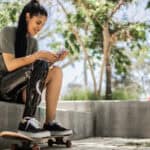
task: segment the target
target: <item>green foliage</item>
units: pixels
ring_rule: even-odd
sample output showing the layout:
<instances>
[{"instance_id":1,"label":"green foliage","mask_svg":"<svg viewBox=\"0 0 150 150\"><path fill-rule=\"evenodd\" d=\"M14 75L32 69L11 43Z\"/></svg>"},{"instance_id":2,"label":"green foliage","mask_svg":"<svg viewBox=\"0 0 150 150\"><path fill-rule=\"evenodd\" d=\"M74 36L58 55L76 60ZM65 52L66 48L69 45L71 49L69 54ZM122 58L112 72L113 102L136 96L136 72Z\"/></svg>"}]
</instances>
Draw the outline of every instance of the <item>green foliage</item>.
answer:
<instances>
[{"instance_id":1,"label":"green foliage","mask_svg":"<svg viewBox=\"0 0 150 150\"><path fill-rule=\"evenodd\" d=\"M78 88L74 88L74 89L69 90L67 94L65 96L64 95L62 99L65 100L100 100L101 98L100 97L95 95L94 92L90 91L92 90L86 89L88 90Z\"/></svg>"},{"instance_id":2,"label":"green foliage","mask_svg":"<svg viewBox=\"0 0 150 150\"><path fill-rule=\"evenodd\" d=\"M85 22L86 24L86 19L85 21L86 17L82 9L79 10L77 10L76 14L71 14L73 15L68 14L67 19L68 17L68 22L70 22L72 24L76 25L78 27L82 27Z\"/></svg>"},{"instance_id":3,"label":"green foliage","mask_svg":"<svg viewBox=\"0 0 150 150\"><path fill-rule=\"evenodd\" d=\"M126 29L130 26L129 25L128 23L119 23L115 22L112 20L110 20L109 23L109 32L112 34L118 31L121 31L122 29Z\"/></svg>"},{"instance_id":4,"label":"green foliage","mask_svg":"<svg viewBox=\"0 0 150 150\"><path fill-rule=\"evenodd\" d=\"M131 47L132 45L131 50L135 50L138 51L144 48L143 47L142 43L146 40L146 32L145 34L146 25L141 23L135 22L136 23L131 23L126 20L121 22L117 22L117 20L113 20L113 12L116 12L115 7L117 10L118 3L122 1L116 0L73 0L76 8L76 13L74 14L69 14L68 17L68 24L70 23L74 28L78 30L79 33L84 30L85 34L87 33L87 36L83 35L84 36L81 35L82 40L84 43L84 45L88 51L88 55L92 59L93 67L94 67L96 63L95 62L96 59L100 60L103 55L103 44L104 40L103 33L103 27L108 24L110 39L111 43L107 41L110 45L110 53L112 65L111 66L114 64L115 69L117 74L125 76L128 74L128 69L131 64L131 62L126 53L126 49L122 48L123 49L119 49L116 44L118 41L122 41L127 42ZM73 54L76 46L75 45L77 42L72 35L72 33L71 33L64 34L64 37L67 37L65 43L67 47L71 49ZM125 0L123 4L125 4L132 1L133 0ZM119 6L118 9L120 8Z\"/></svg>"},{"instance_id":5,"label":"green foliage","mask_svg":"<svg viewBox=\"0 0 150 150\"><path fill-rule=\"evenodd\" d=\"M0 3L0 9L1 7L0 16L0 29L7 25L9 25L13 24L17 21L19 13L22 7L22 3L15 1L17 2L9 3Z\"/></svg>"},{"instance_id":6,"label":"green foliage","mask_svg":"<svg viewBox=\"0 0 150 150\"><path fill-rule=\"evenodd\" d=\"M90 50L91 54L91 57L93 57L98 60L101 60L102 55L100 54L102 54L102 50L96 49L94 51L92 50L94 49Z\"/></svg>"},{"instance_id":7,"label":"green foliage","mask_svg":"<svg viewBox=\"0 0 150 150\"><path fill-rule=\"evenodd\" d=\"M115 100L135 100L139 97L140 93L139 92L134 90L134 89L120 88L116 88L112 93L112 99Z\"/></svg>"},{"instance_id":8,"label":"green foliage","mask_svg":"<svg viewBox=\"0 0 150 150\"><path fill-rule=\"evenodd\" d=\"M70 33L67 29L66 31L64 31L63 35L65 38L65 47L70 50L71 55L72 54L79 53L80 52L80 48L78 43L77 43L75 35L71 32Z\"/></svg>"},{"instance_id":9,"label":"green foliage","mask_svg":"<svg viewBox=\"0 0 150 150\"><path fill-rule=\"evenodd\" d=\"M138 41L139 39L145 41L146 39L146 35L145 31L147 27L146 26L145 24L133 24L135 25L131 25L129 29L130 33L130 34L135 41Z\"/></svg>"},{"instance_id":10,"label":"green foliage","mask_svg":"<svg viewBox=\"0 0 150 150\"><path fill-rule=\"evenodd\" d=\"M150 7L150 1L148 1L147 5L147 9L149 9Z\"/></svg>"},{"instance_id":11,"label":"green foliage","mask_svg":"<svg viewBox=\"0 0 150 150\"><path fill-rule=\"evenodd\" d=\"M96 3L97 5L97 0L82 0L82 2L85 6L86 8L91 9L95 9ZM79 4L81 2L80 0ZM77 0L75 0L75 1L76 1Z\"/></svg>"},{"instance_id":12,"label":"green foliage","mask_svg":"<svg viewBox=\"0 0 150 150\"><path fill-rule=\"evenodd\" d=\"M8 25L9 19L8 15L6 15L4 11L0 11L0 17L1 15L0 20L0 29L6 25L7 23Z\"/></svg>"},{"instance_id":13,"label":"green foliage","mask_svg":"<svg viewBox=\"0 0 150 150\"><path fill-rule=\"evenodd\" d=\"M87 16L91 17L92 21L95 22L99 23L99 25L103 25L104 22L107 21L107 20L109 16L109 12L111 12L111 11L115 5L113 4L115 3L108 2L104 0L103 1L89 0L83 0L82 2L84 9L87 9L87 12L84 10L85 15L89 15ZM79 9L81 9L80 6ZM89 14L86 14L87 13Z\"/></svg>"},{"instance_id":14,"label":"green foliage","mask_svg":"<svg viewBox=\"0 0 150 150\"><path fill-rule=\"evenodd\" d=\"M111 51L112 55L112 62L114 63L117 75L118 74L122 74L126 75L128 73L128 69L131 64L131 62L127 55L124 53L124 49L113 47Z\"/></svg>"},{"instance_id":15,"label":"green foliage","mask_svg":"<svg viewBox=\"0 0 150 150\"><path fill-rule=\"evenodd\" d=\"M102 48L103 44L103 40L102 27L102 26L98 24L100 23L95 22L93 22L94 28L91 32L91 34L89 38L89 41L87 46L92 49L94 50L94 49L98 48Z\"/></svg>"},{"instance_id":16,"label":"green foliage","mask_svg":"<svg viewBox=\"0 0 150 150\"><path fill-rule=\"evenodd\" d=\"M68 93L61 98L64 100L71 100L75 101L80 100L104 100L104 96L100 97L101 96L96 96L91 90L87 89L88 90L78 88L74 88L74 89L68 91ZM135 100L139 97L140 93L138 90L127 88L115 88L117 89L113 90L112 95L112 100Z\"/></svg>"},{"instance_id":17,"label":"green foliage","mask_svg":"<svg viewBox=\"0 0 150 150\"><path fill-rule=\"evenodd\" d=\"M100 24L104 24L105 22L106 21L107 21L109 16L109 12L111 12L114 6L112 3L105 3L105 4L100 7L102 8L97 8L95 12L95 16L98 16L98 19Z\"/></svg>"},{"instance_id":18,"label":"green foliage","mask_svg":"<svg viewBox=\"0 0 150 150\"><path fill-rule=\"evenodd\" d=\"M81 27L85 30L87 30L87 28L90 32L91 33L85 45L94 51L96 49L101 49L103 42L102 27L105 21L106 22L108 20L109 14L114 7L115 5L114 3L105 1L106 0L101 1L93 0L83 0L82 2L80 1L78 2L77 0L75 3L77 11L75 15L69 16L69 21L73 23L74 26Z\"/></svg>"}]
</instances>

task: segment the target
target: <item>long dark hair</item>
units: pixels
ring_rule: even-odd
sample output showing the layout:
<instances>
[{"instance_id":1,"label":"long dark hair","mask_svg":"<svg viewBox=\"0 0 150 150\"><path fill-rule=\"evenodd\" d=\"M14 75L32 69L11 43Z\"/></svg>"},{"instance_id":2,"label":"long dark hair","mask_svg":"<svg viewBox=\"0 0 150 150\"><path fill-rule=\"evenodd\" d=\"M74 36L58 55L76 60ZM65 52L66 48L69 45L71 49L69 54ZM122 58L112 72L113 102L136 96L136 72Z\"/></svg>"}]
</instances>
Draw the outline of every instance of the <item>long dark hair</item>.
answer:
<instances>
[{"instance_id":1,"label":"long dark hair","mask_svg":"<svg viewBox=\"0 0 150 150\"><path fill-rule=\"evenodd\" d=\"M16 32L15 49L15 56L16 58L25 56L26 55L27 43L27 36L26 38L27 30L26 13L29 13L31 17L39 15L43 15L47 17L48 15L46 9L42 6L40 4L37 0L32 0L26 5L25 6L22 11L19 18L18 25Z\"/></svg>"}]
</instances>

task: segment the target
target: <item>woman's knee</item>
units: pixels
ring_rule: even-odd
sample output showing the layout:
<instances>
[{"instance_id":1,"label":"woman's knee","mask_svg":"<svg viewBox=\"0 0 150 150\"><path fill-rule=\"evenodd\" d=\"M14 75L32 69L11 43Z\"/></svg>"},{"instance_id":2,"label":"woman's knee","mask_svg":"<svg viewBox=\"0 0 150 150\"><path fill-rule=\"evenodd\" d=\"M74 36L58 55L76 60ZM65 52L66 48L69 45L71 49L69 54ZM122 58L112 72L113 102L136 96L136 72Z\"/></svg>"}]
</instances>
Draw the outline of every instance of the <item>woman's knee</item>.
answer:
<instances>
[{"instance_id":1,"label":"woman's knee","mask_svg":"<svg viewBox=\"0 0 150 150\"><path fill-rule=\"evenodd\" d=\"M48 75L46 81L46 83L51 80L54 79L59 79L57 78L62 79L63 75L62 70L60 67L56 66L52 67L54 68L49 69Z\"/></svg>"},{"instance_id":2,"label":"woman's knee","mask_svg":"<svg viewBox=\"0 0 150 150\"><path fill-rule=\"evenodd\" d=\"M63 72L62 74L62 69L60 67L56 66L55 65L52 69L52 72L53 76L61 76L62 78Z\"/></svg>"}]
</instances>

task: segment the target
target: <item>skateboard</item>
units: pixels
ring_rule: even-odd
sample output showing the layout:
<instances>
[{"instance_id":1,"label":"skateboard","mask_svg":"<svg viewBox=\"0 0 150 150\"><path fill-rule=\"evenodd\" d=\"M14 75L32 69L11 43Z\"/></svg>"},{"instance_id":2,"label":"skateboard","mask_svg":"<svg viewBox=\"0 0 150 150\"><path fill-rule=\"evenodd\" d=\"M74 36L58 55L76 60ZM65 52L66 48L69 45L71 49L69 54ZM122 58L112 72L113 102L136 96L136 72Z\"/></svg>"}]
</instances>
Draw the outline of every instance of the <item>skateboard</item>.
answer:
<instances>
[{"instance_id":1,"label":"skateboard","mask_svg":"<svg viewBox=\"0 0 150 150\"><path fill-rule=\"evenodd\" d=\"M0 133L0 137L11 140L17 142L14 144L12 144L10 149L13 150L40 150L40 145L43 144L47 143L49 147L52 147L54 145L64 145L68 148L70 148L72 145L70 137L72 135L58 136L53 136L41 138L32 138L27 136L20 133L8 131L3 131L1 132Z\"/></svg>"}]
</instances>

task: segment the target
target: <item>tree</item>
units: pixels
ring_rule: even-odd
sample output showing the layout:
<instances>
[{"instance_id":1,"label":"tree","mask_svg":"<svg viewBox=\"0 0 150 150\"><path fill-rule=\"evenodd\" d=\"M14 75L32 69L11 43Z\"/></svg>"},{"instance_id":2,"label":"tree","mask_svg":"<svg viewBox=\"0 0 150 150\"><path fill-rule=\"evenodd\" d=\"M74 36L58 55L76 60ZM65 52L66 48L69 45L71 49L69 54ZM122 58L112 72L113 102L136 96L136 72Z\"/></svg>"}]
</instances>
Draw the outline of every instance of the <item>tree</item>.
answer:
<instances>
[{"instance_id":1,"label":"tree","mask_svg":"<svg viewBox=\"0 0 150 150\"><path fill-rule=\"evenodd\" d=\"M56 1L61 8L66 16L67 20L65 24L65 28L61 29L60 31L65 39L65 45L75 57L75 61L79 52L83 52L84 56L84 64L89 66L91 74L93 80L94 90L95 94L101 94L102 82L104 78L104 69L106 73L106 93L105 95L106 99L111 99L112 91L111 79L112 77L112 67L115 67L116 73L125 76L128 72L128 68L131 64L129 56L126 53L126 49L123 47L119 47L115 44L119 41L123 41L128 43L128 47L136 51L143 49L143 42L140 42L146 40L145 30L147 25L144 23L138 22L130 22L127 20L124 22L119 22L113 18L118 10L123 6L132 1L130 0L101 0L103 1L95 0L67 0L73 3L77 11L74 13L67 12L62 2L58 0ZM11 3L4 3L0 4L2 9L1 14L2 14L0 28L1 28L7 24L14 24L16 21L18 13L22 6L18 1ZM102 62L102 64L98 63L100 69L99 78L98 82L94 73L94 69L97 64L97 61ZM50 35L50 32L44 32L45 33L38 38L42 39ZM54 47L60 46L60 43L53 42ZM58 28L62 28L62 24L57 24ZM73 62L70 61L65 64L67 65ZM51 1L47 1L48 4L53 2ZM147 8L150 6L150 2L149 1ZM86 76L86 70L85 72L85 78ZM85 79L85 84L87 82ZM46 29L47 31L48 25Z\"/></svg>"},{"instance_id":2,"label":"tree","mask_svg":"<svg viewBox=\"0 0 150 150\"><path fill-rule=\"evenodd\" d=\"M1 30L4 26L11 25L15 24L18 18L19 13L24 3L24 1L20 2L21 1L17 2L19 1L13 1L15 2L10 3L12 2L7 2L3 3L5 2L2 3L1 1L0 6L0 10L1 8L0 15L0 28Z\"/></svg>"},{"instance_id":3,"label":"tree","mask_svg":"<svg viewBox=\"0 0 150 150\"><path fill-rule=\"evenodd\" d=\"M76 30L83 30L88 33L89 36L84 39L82 43L86 49L86 51L89 50L87 54L86 53L88 59L90 50L96 56L97 53L101 54L103 59L102 64L100 68L100 78L98 88L96 93L99 93L101 96L101 90L103 78L103 73L105 68L106 74L106 90L105 99L112 99L111 71L113 62L115 65L115 67L118 73L126 75L128 67L131 63L127 54L125 54L125 48L120 48L115 44L119 41L124 41L130 43L130 48L139 47L139 51L142 47L143 43L139 42L146 40L145 32L146 24L139 22L118 22L113 19L114 14L121 8L121 6L125 5L131 2L131 0L121 0L117 1L113 0L105 0L101 1L95 0L73 0L73 2L76 7L76 14L67 14L68 18L68 23L72 24ZM77 33L71 32L75 35ZM78 39L77 42L81 44ZM80 35L79 31L77 35ZM82 39L84 38L79 38Z\"/></svg>"}]
</instances>

